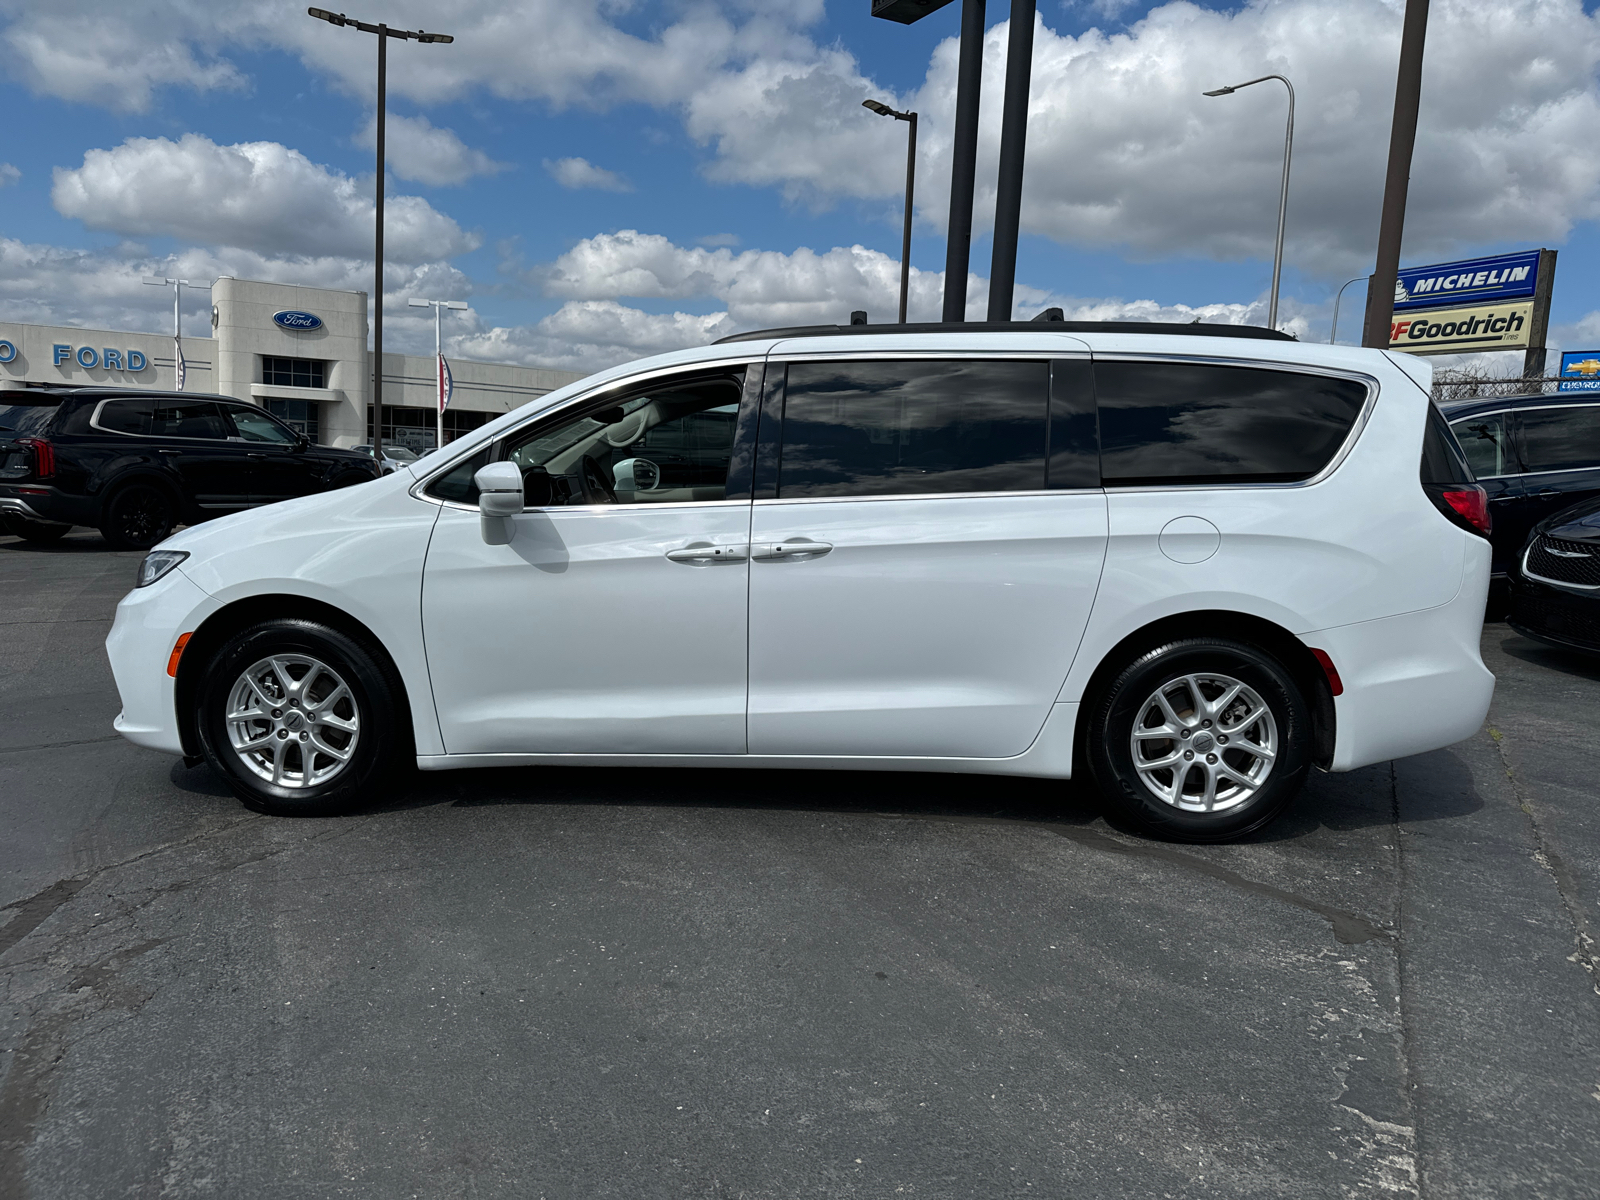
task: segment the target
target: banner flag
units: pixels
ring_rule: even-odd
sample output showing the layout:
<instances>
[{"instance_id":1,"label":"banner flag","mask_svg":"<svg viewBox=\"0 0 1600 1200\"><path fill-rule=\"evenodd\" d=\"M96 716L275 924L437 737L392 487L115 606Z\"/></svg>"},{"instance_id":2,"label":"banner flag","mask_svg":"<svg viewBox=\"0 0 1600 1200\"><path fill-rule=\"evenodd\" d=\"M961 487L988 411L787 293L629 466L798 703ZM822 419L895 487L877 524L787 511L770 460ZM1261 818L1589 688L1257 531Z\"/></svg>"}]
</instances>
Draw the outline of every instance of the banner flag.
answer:
<instances>
[{"instance_id":1,"label":"banner flag","mask_svg":"<svg viewBox=\"0 0 1600 1200\"><path fill-rule=\"evenodd\" d=\"M185 390L186 364L183 355L180 338L174 337L175 349L176 390L181 391Z\"/></svg>"},{"instance_id":2,"label":"banner flag","mask_svg":"<svg viewBox=\"0 0 1600 1200\"><path fill-rule=\"evenodd\" d=\"M437 387L438 411L442 415L447 409L453 394L453 378L445 357L441 352L438 356L437 375Z\"/></svg>"}]
</instances>

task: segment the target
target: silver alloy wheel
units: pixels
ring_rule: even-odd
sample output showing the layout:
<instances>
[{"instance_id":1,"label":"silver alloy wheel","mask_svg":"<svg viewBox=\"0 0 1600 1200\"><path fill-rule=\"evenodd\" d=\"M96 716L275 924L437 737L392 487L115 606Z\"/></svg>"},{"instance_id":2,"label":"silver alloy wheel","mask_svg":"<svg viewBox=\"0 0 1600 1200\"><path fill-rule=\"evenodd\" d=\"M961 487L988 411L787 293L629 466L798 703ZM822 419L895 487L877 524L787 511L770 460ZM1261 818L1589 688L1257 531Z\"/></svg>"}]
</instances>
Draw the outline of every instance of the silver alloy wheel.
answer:
<instances>
[{"instance_id":1,"label":"silver alloy wheel","mask_svg":"<svg viewBox=\"0 0 1600 1200\"><path fill-rule=\"evenodd\" d=\"M1134 766L1147 789L1162 802L1185 811L1208 813L1230 809L1250 799L1270 776L1278 749L1276 722L1267 703L1243 682L1225 675L1206 673L1182 676L1166 682L1146 700L1135 719L1130 744Z\"/></svg>"},{"instance_id":2,"label":"silver alloy wheel","mask_svg":"<svg viewBox=\"0 0 1600 1200\"><path fill-rule=\"evenodd\" d=\"M350 761L360 734L360 714L348 685L329 666L313 658L299 654L281 654L260 660L242 673L227 696L225 719L230 743L242 763L263 780L283 788L300 789L324 784L339 774Z\"/></svg>"}]
</instances>

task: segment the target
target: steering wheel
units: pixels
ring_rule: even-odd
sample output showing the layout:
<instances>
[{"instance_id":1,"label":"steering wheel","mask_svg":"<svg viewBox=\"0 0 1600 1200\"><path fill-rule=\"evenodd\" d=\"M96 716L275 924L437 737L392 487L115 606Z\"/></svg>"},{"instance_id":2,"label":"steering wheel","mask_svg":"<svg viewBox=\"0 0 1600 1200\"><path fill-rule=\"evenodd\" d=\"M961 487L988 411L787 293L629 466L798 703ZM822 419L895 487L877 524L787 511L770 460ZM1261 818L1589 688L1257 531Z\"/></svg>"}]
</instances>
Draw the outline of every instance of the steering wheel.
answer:
<instances>
[{"instance_id":1,"label":"steering wheel","mask_svg":"<svg viewBox=\"0 0 1600 1200\"><path fill-rule=\"evenodd\" d=\"M601 464L591 456L586 455L581 459L580 480L586 503L593 504L601 503L618 504L618 499L613 486Z\"/></svg>"}]
</instances>

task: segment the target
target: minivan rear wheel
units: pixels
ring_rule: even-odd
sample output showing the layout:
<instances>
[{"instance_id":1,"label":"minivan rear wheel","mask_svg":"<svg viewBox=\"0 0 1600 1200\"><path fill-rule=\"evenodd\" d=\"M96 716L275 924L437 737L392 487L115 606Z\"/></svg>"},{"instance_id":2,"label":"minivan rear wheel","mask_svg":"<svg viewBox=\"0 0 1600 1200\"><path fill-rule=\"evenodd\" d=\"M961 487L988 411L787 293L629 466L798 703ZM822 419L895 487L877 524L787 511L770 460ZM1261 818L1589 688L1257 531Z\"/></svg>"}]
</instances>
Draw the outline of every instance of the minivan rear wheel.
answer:
<instances>
[{"instance_id":1,"label":"minivan rear wheel","mask_svg":"<svg viewBox=\"0 0 1600 1200\"><path fill-rule=\"evenodd\" d=\"M397 684L369 646L338 629L306 619L276 619L262 622L233 635L210 657L197 692L196 727L205 759L249 808L276 815L325 816L374 800L411 754Z\"/></svg>"},{"instance_id":2,"label":"minivan rear wheel","mask_svg":"<svg viewBox=\"0 0 1600 1200\"><path fill-rule=\"evenodd\" d=\"M1301 790L1312 758L1311 710L1291 675L1273 655L1259 647L1228 639L1192 638L1172 641L1148 650L1122 669L1093 703L1087 732L1090 766L1100 792L1121 816L1154 835L1189 842L1221 842L1241 837L1273 821Z\"/></svg>"}]
</instances>

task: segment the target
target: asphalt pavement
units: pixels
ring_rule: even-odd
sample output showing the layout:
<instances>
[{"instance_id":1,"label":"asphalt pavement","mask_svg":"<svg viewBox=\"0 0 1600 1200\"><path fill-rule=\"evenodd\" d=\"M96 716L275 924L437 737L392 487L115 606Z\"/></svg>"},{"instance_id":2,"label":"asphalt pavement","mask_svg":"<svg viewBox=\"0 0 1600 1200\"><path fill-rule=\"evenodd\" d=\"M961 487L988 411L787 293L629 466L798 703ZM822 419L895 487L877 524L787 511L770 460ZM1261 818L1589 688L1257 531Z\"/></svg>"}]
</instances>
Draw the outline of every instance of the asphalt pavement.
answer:
<instances>
[{"instance_id":1,"label":"asphalt pavement","mask_svg":"<svg viewBox=\"0 0 1600 1200\"><path fill-rule=\"evenodd\" d=\"M422 775L374 811L331 820L266 819L238 807L209 772L127 744L109 729L119 704L101 644L140 556L108 553L95 533L77 533L51 549L0 539L0 1199L128 1197L913 1197L1595 1197L1600 1182L1600 666L1488 625L1482 644L1500 684L1486 729L1452 749L1313 781L1287 817L1245 844L1195 848L1145 841L1107 825L1086 788L988 777L750 771L532 770Z\"/></svg>"}]
</instances>

